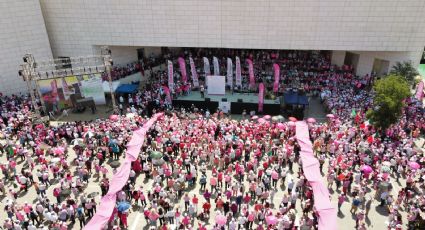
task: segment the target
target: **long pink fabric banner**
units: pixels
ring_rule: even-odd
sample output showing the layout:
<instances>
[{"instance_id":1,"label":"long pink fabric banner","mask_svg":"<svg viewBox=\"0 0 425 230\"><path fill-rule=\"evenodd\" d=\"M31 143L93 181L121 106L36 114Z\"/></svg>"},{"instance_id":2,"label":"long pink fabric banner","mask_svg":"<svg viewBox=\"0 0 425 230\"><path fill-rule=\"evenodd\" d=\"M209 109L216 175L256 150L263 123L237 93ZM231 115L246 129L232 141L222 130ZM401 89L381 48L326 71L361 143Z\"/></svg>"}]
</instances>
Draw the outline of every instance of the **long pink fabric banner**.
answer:
<instances>
[{"instance_id":1,"label":"long pink fabric banner","mask_svg":"<svg viewBox=\"0 0 425 230\"><path fill-rule=\"evenodd\" d=\"M168 63L168 87L171 89L175 88L174 87L174 79L173 64L171 61L166 62Z\"/></svg>"},{"instance_id":2,"label":"long pink fabric banner","mask_svg":"<svg viewBox=\"0 0 425 230\"><path fill-rule=\"evenodd\" d=\"M254 89L255 85L254 71L253 64L252 60L250 59L246 59L247 63L248 63L249 73L249 87L250 89Z\"/></svg>"},{"instance_id":3,"label":"long pink fabric banner","mask_svg":"<svg viewBox=\"0 0 425 230\"><path fill-rule=\"evenodd\" d=\"M180 71L182 76L182 82L185 83L187 82L187 78L186 65L185 61L181 56L180 58L179 56L178 61L180 67Z\"/></svg>"},{"instance_id":4,"label":"long pink fabric banner","mask_svg":"<svg viewBox=\"0 0 425 230\"><path fill-rule=\"evenodd\" d=\"M235 82L236 86L241 87L242 85L241 69L240 61L239 57L236 57L236 77Z\"/></svg>"},{"instance_id":5,"label":"long pink fabric banner","mask_svg":"<svg viewBox=\"0 0 425 230\"><path fill-rule=\"evenodd\" d=\"M318 160L314 156L311 142L309 136L309 132L307 124L303 121L299 121L301 122L296 122L296 137L297 141L300 146L301 150L300 154L302 163L303 171L308 181L312 187L313 191L314 199L314 204L315 208L318 213L318 224L319 230L337 230L337 214L336 210L332 205L329 198L329 192L327 188L324 184L320 173L319 164Z\"/></svg>"},{"instance_id":6,"label":"long pink fabric banner","mask_svg":"<svg viewBox=\"0 0 425 230\"><path fill-rule=\"evenodd\" d=\"M106 226L113 212L114 208L116 204L117 193L122 190L122 189L128 180L131 169L131 163L136 160L139 154L141 148L144 142L145 138L147 132L157 120L164 115L161 113L156 114L149 120L143 125L143 127L133 132L133 136L127 146L126 157L124 161L111 180L108 192L106 195L101 198L99 206L96 213L83 229L84 230L99 230Z\"/></svg>"},{"instance_id":7,"label":"long pink fabric banner","mask_svg":"<svg viewBox=\"0 0 425 230\"><path fill-rule=\"evenodd\" d=\"M191 71L192 77L193 86L195 87L199 87L199 82L197 73L193 58L190 57L189 59Z\"/></svg>"},{"instance_id":8,"label":"long pink fabric banner","mask_svg":"<svg viewBox=\"0 0 425 230\"><path fill-rule=\"evenodd\" d=\"M274 63L273 65L274 73L274 79L273 92L276 93L277 93L279 89L280 73L280 66L278 64Z\"/></svg>"},{"instance_id":9,"label":"long pink fabric banner","mask_svg":"<svg viewBox=\"0 0 425 230\"><path fill-rule=\"evenodd\" d=\"M264 100L264 92L265 88L263 83L261 83L259 84L259 88L258 101L259 99L258 106L258 112L263 112Z\"/></svg>"},{"instance_id":10,"label":"long pink fabric banner","mask_svg":"<svg viewBox=\"0 0 425 230\"><path fill-rule=\"evenodd\" d=\"M416 93L415 98L419 100L420 101L422 101L424 96L424 91L423 93L424 87L424 82L422 81L420 82L419 83L416 89Z\"/></svg>"}]
</instances>

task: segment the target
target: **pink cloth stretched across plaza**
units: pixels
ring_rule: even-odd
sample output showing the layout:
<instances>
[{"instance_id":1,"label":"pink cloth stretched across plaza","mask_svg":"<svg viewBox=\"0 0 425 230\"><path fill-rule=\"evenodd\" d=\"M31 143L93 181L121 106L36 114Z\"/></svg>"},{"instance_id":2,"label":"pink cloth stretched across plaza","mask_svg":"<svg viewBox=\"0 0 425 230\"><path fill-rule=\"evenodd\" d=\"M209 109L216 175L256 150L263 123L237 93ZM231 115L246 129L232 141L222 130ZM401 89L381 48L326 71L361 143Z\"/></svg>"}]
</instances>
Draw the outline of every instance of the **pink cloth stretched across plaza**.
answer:
<instances>
[{"instance_id":1,"label":"pink cloth stretched across plaza","mask_svg":"<svg viewBox=\"0 0 425 230\"><path fill-rule=\"evenodd\" d=\"M309 135L308 125L303 121L299 121L301 122L296 122L296 137L301 149L300 154L304 173L308 181L313 189L314 201L315 201L314 205L318 215L319 230L336 230L337 228L336 209L332 205L329 198L329 192L327 188L324 184L320 173L319 164L318 160L314 156L313 151L312 144L310 140Z\"/></svg>"},{"instance_id":2,"label":"pink cloth stretched across plaza","mask_svg":"<svg viewBox=\"0 0 425 230\"><path fill-rule=\"evenodd\" d=\"M156 114L149 120L143 125L143 127L135 131L130 141L127 146L126 158L117 172L113 175L108 192L105 196L101 198L100 204L98 210L93 217L87 224L84 228L84 230L99 230L103 228L108 222L113 212L113 210L116 204L117 193L122 190L122 189L128 180L131 168L131 162L136 160L140 150L144 142L147 132L152 126L156 121L159 118L164 114L161 113Z\"/></svg>"}]
</instances>

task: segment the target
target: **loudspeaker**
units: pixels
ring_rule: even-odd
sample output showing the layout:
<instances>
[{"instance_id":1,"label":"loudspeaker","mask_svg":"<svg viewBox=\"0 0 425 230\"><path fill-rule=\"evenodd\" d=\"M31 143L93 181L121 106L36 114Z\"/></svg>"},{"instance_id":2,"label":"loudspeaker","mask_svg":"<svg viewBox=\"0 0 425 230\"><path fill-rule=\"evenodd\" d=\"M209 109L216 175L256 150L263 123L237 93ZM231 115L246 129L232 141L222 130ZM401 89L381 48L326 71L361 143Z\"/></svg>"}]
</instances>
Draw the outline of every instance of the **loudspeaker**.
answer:
<instances>
[{"instance_id":1,"label":"loudspeaker","mask_svg":"<svg viewBox=\"0 0 425 230\"><path fill-rule=\"evenodd\" d=\"M212 100L209 98L205 98L205 102L210 102Z\"/></svg>"},{"instance_id":2,"label":"loudspeaker","mask_svg":"<svg viewBox=\"0 0 425 230\"><path fill-rule=\"evenodd\" d=\"M238 103L242 103L244 101L242 99L238 99L237 101Z\"/></svg>"},{"instance_id":3,"label":"loudspeaker","mask_svg":"<svg viewBox=\"0 0 425 230\"><path fill-rule=\"evenodd\" d=\"M223 102L227 102L227 98L222 98L221 101Z\"/></svg>"}]
</instances>

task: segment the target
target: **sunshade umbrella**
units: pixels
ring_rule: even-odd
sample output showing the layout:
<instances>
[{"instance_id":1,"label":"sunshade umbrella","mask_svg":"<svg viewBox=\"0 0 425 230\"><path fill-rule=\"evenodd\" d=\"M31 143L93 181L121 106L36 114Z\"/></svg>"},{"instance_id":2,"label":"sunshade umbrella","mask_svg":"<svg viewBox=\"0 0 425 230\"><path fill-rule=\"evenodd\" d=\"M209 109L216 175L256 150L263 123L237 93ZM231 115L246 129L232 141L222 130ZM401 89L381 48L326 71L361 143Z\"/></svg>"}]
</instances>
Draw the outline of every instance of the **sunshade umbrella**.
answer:
<instances>
[{"instance_id":1,"label":"sunshade umbrella","mask_svg":"<svg viewBox=\"0 0 425 230\"><path fill-rule=\"evenodd\" d=\"M374 170L370 167L372 166L367 165L363 165L361 168L361 171L365 173L370 173Z\"/></svg>"},{"instance_id":2,"label":"sunshade umbrella","mask_svg":"<svg viewBox=\"0 0 425 230\"><path fill-rule=\"evenodd\" d=\"M390 167L389 167L385 165L384 164L381 168L381 171L387 173L391 171Z\"/></svg>"},{"instance_id":3,"label":"sunshade umbrella","mask_svg":"<svg viewBox=\"0 0 425 230\"><path fill-rule=\"evenodd\" d=\"M89 196L86 197L90 198L93 198L97 196L98 194L99 196L99 192L93 192L87 195Z\"/></svg>"},{"instance_id":4,"label":"sunshade umbrella","mask_svg":"<svg viewBox=\"0 0 425 230\"><path fill-rule=\"evenodd\" d=\"M150 155L151 158L154 159L159 159L163 157L163 154L162 153L157 151L153 151Z\"/></svg>"},{"instance_id":5,"label":"sunshade umbrella","mask_svg":"<svg viewBox=\"0 0 425 230\"><path fill-rule=\"evenodd\" d=\"M387 182L384 181L380 183L379 186L381 190L387 190L389 188L390 184Z\"/></svg>"},{"instance_id":6,"label":"sunshade umbrella","mask_svg":"<svg viewBox=\"0 0 425 230\"><path fill-rule=\"evenodd\" d=\"M335 118L335 115L331 114L327 114L326 117L331 119Z\"/></svg>"},{"instance_id":7,"label":"sunshade umbrella","mask_svg":"<svg viewBox=\"0 0 425 230\"><path fill-rule=\"evenodd\" d=\"M256 116L252 116L251 119L254 120L258 119L260 117Z\"/></svg>"},{"instance_id":8,"label":"sunshade umbrella","mask_svg":"<svg viewBox=\"0 0 425 230\"><path fill-rule=\"evenodd\" d=\"M381 163L383 164L381 165L387 166L391 166L391 163L389 161L385 161Z\"/></svg>"},{"instance_id":9,"label":"sunshade umbrella","mask_svg":"<svg viewBox=\"0 0 425 230\"><path fill-rule=\"evenodd\" d=\"M364 162L369 163L371 162L371 158L368 156L366 157L364 157L363 160Z\"/></svg>"},{"instance_id":10,"label":"sunshade umbrella","mask_svg":"<svg viewBox=\"0 0 425 230\"><path fill-rule=\"evenodd\" d=\"M271 118L271 116L270 115L266 115L262 117L266 120L272 119Z\"/></svg>"},{"instance_id":11,"label":"sunshade umbrella","mask_svg":"<svg viewBox=\"0 0 425 230\"><path fill-rule=\"evenodd\" d=\"M288 119L293 122L296 122L298 120L294 117L289 117Z\"/></svg>"},{"instance_id":12,"label":"sunshade umbrella","mask_svg":"<svg viewBox=\"0 0 425 230\"><path fill-rule=\"evenodd\" d=\"M276 125L279 130L284 130L285 126L283 123L279 123Z\"/></svg>"},{"instance_id":13,"label":"sunshade umbrella","mask_svg":"<svg viewBox=\"0 0 425 230\"><path fill-rule=\"evenodd\" d=\"M222 226L226 225L227 221L227 220L226 216L219 214L221 215L218 215L215 217L215 221L218 225Z\"/></svg>"},{"instance_id":14,"label":"sunshade umbrella","mask_svg":"<svg viewBox=\"0 0 425 230\"><path fill-rule=\"evenodd\" d=\"M117 209L119 212L123 212L129 209L131 205L127 202L125 201L123 201L119 203L118 202Z\"/></svg>"},{"instance_id":15,"label":"sunshade umbrella","mask_svg":"<svg viewBox=\"0 0 425 230\"><path fill-rule=\"evenodd\" d=\"M316 121L316 119L314 118L308 118L307 121L309 123L315 123Z\"/></svg>"},{"instance_id":16,"label":"sunshade umbrella","mask_svg":"<svg viewBox=\"0 0 425 230\"><path fill-rule=\"evenodd\" d=\"M119 117L118 115L113 114L109 116L109 119L113 121L117 121Z\"/></svg>"},{"instance_id":17,"label":"sunshade umbrella","mask_svg":"<svg viewBox=\"0 0 425 230\"><path fill-rule=\"evenodd\" d=\"M266 221L268 225L274 225L276 224L278 220L277 219L274 215L270 215L266 217Z\"/></svg>"},{"instance_id":18,"label":"sunshade umbrella","mask_svg":"<svg viewBox=\"0 0 425 230\"><path fill-rule=\"evenodd\" d=\"M79 146L84 146L85 144L84 145L84 140L81 138L77 138L71 141L71 145L74 146L78 145Z\"/></svg>"},{"instance_id":19,"label":"sunshade umbrella","mask_svg":"<svg viewBox=\"0 0 425 230\"><path fill-rule=\"evenodd\" d=\"M280 120L278 116L274 116L270 119L274 122L278 122Z\"/></svg>"},{"instance_id":20,"label":"sunshade umbrella","mask_svg":"<svg viewBox=\"0 0 425 230\"><path fill-rule=\"evenodd\" d=\"M420 165L416 162L412 161L408 163L409 167L414 170L416 170L420 168Z\"/></svg>"},{"instance_id":21,"label":"sunshade umbrella","mask_svg":"<svg viewBox=\"0 0 425 230\"><path fill-rule=\"evenodd\" d=\"M118 161L112 161L110 164L111 167L114 168L118 168L120 166L120 162Z\"/></svg>"},{"instance_id":22,"label":"sunshade umbrella","mask_svg":"<svg viewBox=\"0 0 425 230\"><path fill-rule=\"evenodd\" d=\"M60 155L64 154L64 148L62 147L56 147L55 149L54 147L53 153L56 155Z\"/></svg>"},{"instance_id":23,"label":"sunshade umbrella","mask_svg":"<svg viewBox=\"0 0 425 230\"><path fill-rule=\"evenodd\" d=\"M263 118L259 118L258 120L259 124L260 122L261 124L266 122L267 121Z\"/></svg>"}]
</instances>

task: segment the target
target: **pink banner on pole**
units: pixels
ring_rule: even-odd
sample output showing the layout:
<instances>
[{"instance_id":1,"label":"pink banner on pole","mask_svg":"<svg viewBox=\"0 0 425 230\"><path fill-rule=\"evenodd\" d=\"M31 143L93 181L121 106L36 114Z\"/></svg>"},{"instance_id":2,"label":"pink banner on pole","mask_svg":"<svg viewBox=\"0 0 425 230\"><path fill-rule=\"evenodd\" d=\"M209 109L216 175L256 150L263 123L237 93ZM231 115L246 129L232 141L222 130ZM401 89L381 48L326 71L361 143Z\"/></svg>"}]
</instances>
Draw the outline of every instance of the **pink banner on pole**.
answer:
<instances>
[{"instance_id":1,"label":"pink banner on pole","mask_svg":"<svg viewBox=\"0 0 425 230\"><path fill-rule=\"evenodd\" d=\"M314 201L314 205L316 210L318 214L318 222L319 230L337 230L337 214L336 210L332 205L329 198L329 193L328 188L324 185L323 180L321 176L319 167L320 165L318 161L314 156L312 146L309 135L308 125L303 121L301 122L296 122L296 137L297 141L301 148L300 155L302 163L304 175L313 189Z\"/></svg>"},{"instance_id":2,"label":"pink banner on pole","mask_svg":"<svg viewBox=\"0 0 425 230\"><path fill-rule=\"evenodd\" d=\"M235 73L236 75L235 84L239 87L243 86L242 85L241 69L241 66L239 57L236 57L236 73Z\"/></svg>"},{"instance_id":3,"label":"pink banner on pole","mask_svg":"<svg viewBox=\"0 0 425 230\"><path fill-rule=\"evenodd\" d=\"M51 86L52 92L51 94L56 97L58 94L58 88L56 79L53 79L51 82Z\"/></svg>"},{"instance_id":4,"label":"pink banner on pole","mask_svg":"<svg viewBox=\"0 0 425 230\"><path fill-rule=\"evenodd\" d=\"M260 83L259 86L258 103L258 112L263 112L264 100L264 92L265 88L263 83Z\"/></svg>"},{"instance_id":5,"label":"pink banner on pole","mask_svg":"<svg viewBox=\"0 0 425 230\"><path fill-rule=\"evenodd\" d=\"M416 89L416 91L415 98L420 101L422 101L424 96L424 82L422 81L420 82L419 83Z\"/></svg>"},{"instance_id":6,"label":"pink banner on pole","mask_svg":"<svg viewBox=\"0 0 425 230\"><path fill-rule=\"evenodd\" d=\"M196 68L194 63L193 58L190 57L189 59L191 71L192 77L193 86L195 87L199 87L199 82L197 73Z\"/></svg>"},{"instance_id":7,"label":"pink banner on pole","mask_svg":"<svg viewBox=\"0 0 425 230\"><path fill-rule=\"evenodd\" d=\"M179 56L178 61L180 67L180 71L182 76L182 82L185 83L187 82L187 78L186 65L185 61L181 56L180 58Z\"/></svg>"},{"instance_id":8,"label":"pink banner on pole","mask_svg":"<svg viewBox=\"0 0 425 230\"><path fill-rule=\"evenodd\" d=\"M207 57L203 57L204 67L204 71L206 76L211 75L210 72L210 66L209 61Z\"/></svg>"},{"instance_id":9,"label":"pink banner on pole","mask_svg":"<svg viewBox=\"0 0 425 230\"><path fill-rule=\"evenodd\" d=\"M273 65L274 73L274 79L273 92L276 93L277 93L279 89L280 73L280 66L278 64L274 63Z\"/></svg>"},{"instance_id":10,"label":"pink banner on pole","mask_svg":"<svg viewBox=\"0 0 425 230\"><path fill-rule=\"evenodd\" d=\"M253 64L253 63L251 59L246 59L247 64L248 62L249 74L249 87L250 89L254 89L255 85L254 71Z\"/></svg>"},{"instance_id":11,"label":"pink banner on pole","mask_svg":"<svg viewBox=\"0 0 425 230\"><path fill-rule=\"evenodd\" d=\"M168 86L171 90L174 86L174 79L173 64L171 61L168 61Z\"/></svg>"},{"instance_id":12,"label":"pink banner on pole","mask_svg":"<svg viewBox=\"0 0 425 230\"><path fill-rule=\"evenodd\" d=\"M142 128L133 132L132 138L127 146L126 158L125 159L121 166L113 176L111 180L110 186L108 191L106 195L101 198L100 203L95 214L83 229L86 230L90 230L94 229L99 230L104 228L108 223L115 207L116 203L117 193L120 192L128 180L131 168L131 162L135 161L139 154L141 148L144 142L147 131L152 127L152 125L164 114L160 113L155 115L145 123Z\"/></svg>"},{"instance_id":13,"label":"pink banner on pole","mask_svg":"<svg viewBox=\"0 0 425 230\"><path fill-rule=\"evenodd\" d=\"M227 84L230 88L231 90L233 87L233 65L232 60L231 58L227 58Z\"/></svg>"}]
</instances>

